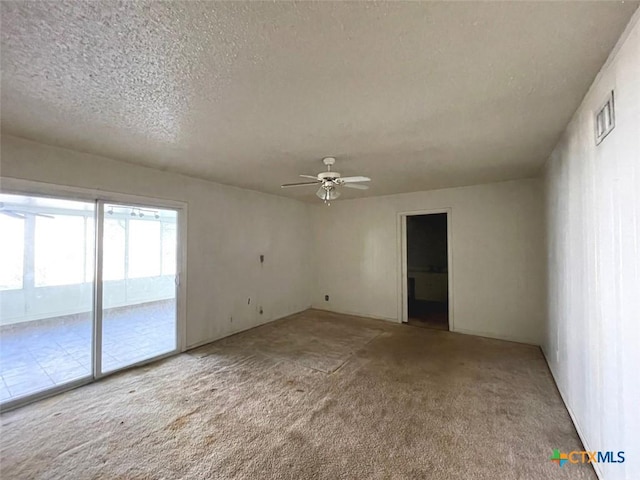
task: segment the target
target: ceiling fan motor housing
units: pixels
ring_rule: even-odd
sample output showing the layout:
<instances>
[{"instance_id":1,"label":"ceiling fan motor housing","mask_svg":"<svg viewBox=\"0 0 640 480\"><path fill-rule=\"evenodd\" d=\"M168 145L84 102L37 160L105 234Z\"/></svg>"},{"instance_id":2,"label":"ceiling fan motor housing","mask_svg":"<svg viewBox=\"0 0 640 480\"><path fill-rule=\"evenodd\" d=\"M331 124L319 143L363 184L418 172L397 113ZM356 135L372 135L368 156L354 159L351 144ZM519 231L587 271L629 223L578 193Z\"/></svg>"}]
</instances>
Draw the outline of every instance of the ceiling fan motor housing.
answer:
<instances>
[{"instance_id":1,"label":"ceiling fan motor housing","mask_svg":"<svg viewBox=\"0 0 640 480\"><path fill-rule=\"evenodd\" d=\"M329 172L323 172L318 174L318 180L323 180L321 181L329 180L333 180L337 179L341 177L340 173L331 171L327 171Z\"/></svg>"}]
</instances>

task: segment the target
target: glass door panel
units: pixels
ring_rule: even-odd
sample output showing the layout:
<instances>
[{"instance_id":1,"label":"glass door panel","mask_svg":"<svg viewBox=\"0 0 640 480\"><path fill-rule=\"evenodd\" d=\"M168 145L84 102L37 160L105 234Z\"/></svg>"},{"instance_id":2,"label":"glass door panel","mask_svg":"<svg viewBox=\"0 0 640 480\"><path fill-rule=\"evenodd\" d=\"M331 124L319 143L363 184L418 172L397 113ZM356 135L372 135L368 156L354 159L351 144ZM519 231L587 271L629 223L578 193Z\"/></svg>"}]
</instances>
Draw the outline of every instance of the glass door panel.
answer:
<instances>
[{"instance_id":1,"label":"glass door panel","mask_svg":"<svg viewBox=\"0 0 640 480\"><path fill-rule=\"evenodd\" d=\"M45 391L92 375L94 262L95 242L95 203L17 195L0 194L0 404Z\"/></svg>"},{"instance_id":2,"label":"glass door panel","mask_svg":"<svg viewBox=\"0 0 640 480\"><path fill-rule=\"evenodd\" d=\"M123 368L177 350L176 287L175 277L177 252L177 212L172 210L104 203L102 281L102 327L101 372L105 373Z\"/></svg>"}]
</instances>

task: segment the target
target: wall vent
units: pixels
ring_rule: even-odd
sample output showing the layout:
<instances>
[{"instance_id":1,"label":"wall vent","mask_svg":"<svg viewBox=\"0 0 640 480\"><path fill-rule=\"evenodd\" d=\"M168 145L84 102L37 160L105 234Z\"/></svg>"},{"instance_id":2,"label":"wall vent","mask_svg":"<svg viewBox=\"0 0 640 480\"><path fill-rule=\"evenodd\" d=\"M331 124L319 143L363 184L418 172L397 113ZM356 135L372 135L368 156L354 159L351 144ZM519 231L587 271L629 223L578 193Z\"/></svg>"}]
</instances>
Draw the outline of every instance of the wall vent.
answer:
<instances>
[{"instance_id":1,"label":"wall vent","mask_svg":"<svg viewBox=\"0 0 640 480\"><path fill-rule=\"evenodd\" d=\"M595 135L596 145L599 145L610 132L614 129L615 125L614 96L613 89L602 106L595 114Z\"/></svg>"}]
</instances>

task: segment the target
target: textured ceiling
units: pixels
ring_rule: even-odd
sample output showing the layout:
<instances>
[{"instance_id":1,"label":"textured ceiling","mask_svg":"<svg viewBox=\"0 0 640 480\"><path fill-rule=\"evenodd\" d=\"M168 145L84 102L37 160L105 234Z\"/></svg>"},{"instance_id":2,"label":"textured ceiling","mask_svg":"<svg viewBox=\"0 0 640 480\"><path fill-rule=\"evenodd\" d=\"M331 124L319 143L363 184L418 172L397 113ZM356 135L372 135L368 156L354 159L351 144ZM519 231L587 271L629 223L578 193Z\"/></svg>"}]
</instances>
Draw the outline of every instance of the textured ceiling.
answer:
<instances>
[{"instance_id":1,"label":"textured ceiling","mask_svg":"<svg viewBox=\"0 0 640 480\"><path fill-rule=\"evenodd\" d=\"M319 159L330 154L338 158L336 169L344 175L362 174L373 178L369 192L344 190L344 197L387 194L534 176L549 153L639 3L635 2L389 3L350 2L288 3L244 2L166 2L64 1L51 2L1 2L2 131L48 143L262 191L318 202L313 188L280 190L279 183L297 181L297 174L314 174L324 168Z\"/></svg>"}]
</instances>

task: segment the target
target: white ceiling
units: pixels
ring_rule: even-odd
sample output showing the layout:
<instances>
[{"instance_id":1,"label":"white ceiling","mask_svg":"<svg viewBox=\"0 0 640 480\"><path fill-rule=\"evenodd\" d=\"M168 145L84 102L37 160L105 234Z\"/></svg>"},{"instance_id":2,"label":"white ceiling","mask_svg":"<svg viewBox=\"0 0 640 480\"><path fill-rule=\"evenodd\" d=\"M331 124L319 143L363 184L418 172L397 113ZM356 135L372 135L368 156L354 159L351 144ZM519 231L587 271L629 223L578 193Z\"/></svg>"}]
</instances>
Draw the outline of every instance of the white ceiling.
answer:
<instances>
[{"instance_id":1,"label":"white ceiling","mask_svg":"<svg viewBox=\"0 0 640 480\"><path fill-rule=\"evenodd\" d=\"M297 181L297 174L314 174L323 169L320 159L328 154L338 157L337 169L344 175L362 174L373 178L369 192L344 190L344 197L388 194L527 177L538 172L639 2L387 3L351 2L292 3L240 2L97 2L64 0L56 2L1 2L2 130L13 135L257 190L318 202L314 188L280 190L280 183Z\"/></svg>"}]
</instances>

